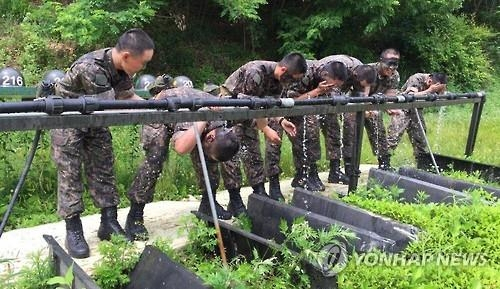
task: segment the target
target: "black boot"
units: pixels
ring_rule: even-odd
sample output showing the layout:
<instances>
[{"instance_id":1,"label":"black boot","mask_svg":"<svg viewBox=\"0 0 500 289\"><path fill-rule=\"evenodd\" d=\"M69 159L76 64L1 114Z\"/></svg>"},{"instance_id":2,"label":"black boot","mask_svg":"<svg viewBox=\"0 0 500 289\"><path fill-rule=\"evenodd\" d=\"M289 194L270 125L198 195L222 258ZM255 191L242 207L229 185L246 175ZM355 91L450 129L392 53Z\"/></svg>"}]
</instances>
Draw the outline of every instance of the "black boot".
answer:
<instances>
[{"instance_id":1,"label":"black boot","mask_svg":"<svg viewBox=\"0 0 500 289\"><path fill-rule=\"evenodd\" d=\"M284 201L284 197L282 194L280 187L279 174L268 177L270 178L269 179L269 194L270 198L275 200L278 201Z\"/></svg>"},{"instance_id":2,"label":"black boot","mask_svg":"<svg viewBox=\"0 0 500 289\"><path fill-rule=\"evenodd\" d=\"M145 204L141 203L137 203L132 201L131 204L130 210L127 217L126 223L125 230L130 240L140 240L144 241L149 239L149 235L147 230L144 225L144 221L143 217Z\"/></svg>"},{"instance_id":3,"label":"black boot","mask_svg":"<svg viewBox=\"0 0 500 289\"><path fill-rule=\"evenodd\" d=\"M203 193L202 197L198 211L209 216L213 216L212 215L209 198L207 192ZM232 218L232 214L226 210L217 202L215 198L215 193L214 196L214 200L215 208L217 216L218 219L227 220L231 219Z\"/></svg>"},{"instance_id":4,"label":"black boot","mask_svg":"<svg viewBox=\"0 0 500 289\"><path fill-rule=\"evenodd\" d=\"M302 169L296 169L296 173L291 183L291 186L295 188L296 187L298 187L306 189L307 185L306 170L305 168L300 168Z\"/></svg>"},{"instance_id":5,"label":"black boot","mask_svg":"<svg viewBox=\"0 0 500 289\"><path fill-rule=\"evenodd\" d=\"M325 191L325 187L320 178L319 177L316 163L314 163L310 165L309 176L310 191Z\"/></svg>"},{"instance_id":6,"label":"black boot","mask_svg":"<svg viewBox=\"0 0 500 289\"><path fill-rule=\"evenodd\" d=\"M395 171L395 170L390 164L390 157L389 155L385 155L378 158L378 168L382 170L389 171Z\"/></svg>"},{"instance_id":7,"label":"black boot","mask_svg":"<svg viewBox=\"0 0 500 289\"><path fill-rule=\"evenodd\" d=\"M101 221L100 226L97 233L98 237L102 240L110 240L111 235L114 234L122 235L123 236L130 240L120 225L117 220L117 206L102 208L101 211Z\"/></svg>"},{"instance_id":8,"label":"black boot","mask_svg":"<svg viewBox=\"0 0 500 289\"><path fill-rule=\"evenodd\" d=\"M239 187L238 189L230 189L228 190L230 198L229 202L227 207L229 212L234 216L236 217L240 215L246 215L247 211L241 197L240 191Z\"/></svg>"},{"instance_id":9,"label":"black boot","mask_svg":"<svg viewBox=\"0 0 500 289\"><path fill-rule=\"evenodd\" d=\"M421 154L417 154L415 157L416 163L417 168L420 169L428 169L429 166L431 166L429 160L426 156Z\"/></svg>"},{"instance_id":10,"label":"black boot","mask_svg":"<svg viewBox=\"0 0 500 289\"><path fill-rule=\"evenodd\" d=\"M266 192L265 188L264 183L259 183L253 186L252 185L253 193L260 195L269 197Z\"/></svg>"},{"instance_id":11,"label":"black boot","mask_svg":"<svg viewBox=\"0 0 500 289\"><path fill-rule=\"evenodd\" d=\"M84 237L82 225L79 215L74 216L65 220L66 224L66 232L65 247L67 248L69 255L75 258L85 258L89 257L90 253L89 247Z\"/></svg>"},{"instance_id":12,"label":"black boot","mask_svg":"<svg viewBox=\"0 0 500 289\"><path fill-rule=\"evenodd\" d=\"M330 159L330 169L328 178L328 182L331 183L335 183L348 184L349 182L349 177L341 171L340 166L340 160L336 159L332 159L331 161Z\"/></svg>"}]
</instances>

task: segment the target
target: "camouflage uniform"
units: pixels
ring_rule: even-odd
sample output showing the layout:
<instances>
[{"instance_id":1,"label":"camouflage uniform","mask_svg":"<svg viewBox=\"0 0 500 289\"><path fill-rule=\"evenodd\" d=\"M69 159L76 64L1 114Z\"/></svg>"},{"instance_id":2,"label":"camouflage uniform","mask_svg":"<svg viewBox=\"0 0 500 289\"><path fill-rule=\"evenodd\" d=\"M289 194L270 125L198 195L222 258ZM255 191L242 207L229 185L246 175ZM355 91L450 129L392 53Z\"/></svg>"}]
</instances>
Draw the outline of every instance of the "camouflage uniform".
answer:
<instances>
[{"instance_id":1,"label":"camouflage uniform","mask_svg":"<svg viewBox=\"0 0 500 289\"><path fill-rule=\"evenodd\" d=\"M334 113L332 114L320 116L320 123L325 140L327 160L340 159L342 155L345 158L352 158L354 136L355 118L355 113L348 113L340 114ZM341 92L346 93L350 91L353 85L353 74L354 70L357 66L362 65L361 61L353 57L346 55L330 55L318 61L318 65L322 66L335 61L343 63L346 67L348 72L348 77L341 88ZM342 139L341 140L340 125L340 120L343 119ZM338 94L338 90L332 93Z\"/></svg>"},{"instance_id":2,"label":"camouflage uniform","mask_svg":"<svg viewBox=\"0 0 500 289\"><path fill-rule=\"evenodd\" d=\"M154 190L158 179L162 171L164 162L168 160L168 155L169 143L173 133L175 124L166 124L159 123L155 124L144 125L141 130L141 143L145 153L145 157L136 174L127 194L129 199L137 203L149 203L153 201ZM163 94L161 93L153 99L161 99Z\"/></svg>"},{"instance_id":3,"label":"camouflage uniform","mask_svg":"<svg viewBox=\"0 0 500 289\"><path fill-rule=\"evenodd\" d=\"M269 176L279 175L281 173L281 169L279 165L280 164L281 150L281 142L278 144L273 143L266 139L265 141L266 145L265 152L266 153L265 158L265 164L266 174L269 178ZM281 139L283 135L283 127L279 124L279 120L275 118L271 118L268 123L269 127L276 131Z\"/></svg>"},{"instance_id":4,"label":"camouflage uniform","mask_svg":"<svg viewBox=\"0 0 500 289\"><path fill-rule=\"evenodd\" d=\"M104 127L97 128L63 129L57 129L51 130L51 143L52 157L57 167L58 173L58 214L65 219L80 214L84 209L82 197L83 187L81 176L81 169L83 165L87 179L89 191L97 207L104 208L116 206L119 201L113 169L114 160L111 134L108 128ZM106 48L83 55L74 63L61 81L57 83L55 89L57 95L67 98L76 98L82 95L93 95L99 99L125 99L134 95L133 83L130 77L123 71L116 69L112 62L111 53L111 48Z\"/></svg>"},{"instance_id":5,"label":"camouflage uniform","mask_svg":"<svg viewBox=\"0 0 500 289\"><path fill-rule=\"evenodd\" d=\"M419 117L425 131L425 122L422 113L422 109L409 109L398 115L392 116L391 123L388 128L388 137L387 135L388 146L391 151L395 149L401 140L401 138L405 130L407 131L412 145L415 157L427 153L427 149L424 135L418 121ZM416 88L419 92L427 89L426 81L430 75L423 73L418 73L409 77L408 79L401 89L401 91L405 91L411 87Z\"/></svg>"},{"instance_id":6,"label":"camouflage uniform","mask_svg":"<svg viewBox=\"0 0 500 289\"><path fill-rule=\"evenodd\" d=\"M258 60L249 62L239 68L228 77L221 88L221 95L229 95L236 98L239 93L257 97L274 96L280 96L282 92L282 88L279 82L274 76L274 71L277 65L276 62ZM264 167L260 150L259 134L254 121L250 120L241 121L240 128L241 132L240 143L241 148L239 154L234 158L228 162L224 162L222 168L224 170L223 177L226 184L235 187L241 187L241 172L239 165L238 155L243 162L248 181L251 186L265 182Z\"/></svg>"},{"instance_id":7,"label":"camouflage uniform","mask_svg":"<svg viewBox=\"0 0 500 289\"><path fill-rule=\"evenodd\" d=\"M319 120L317 115L305 115L303 116L296 116L287 118L296 126L296 136L290 139L292 146L292 151L294 163L296 171L309 168L311 164L315 164L320 158L321 154L321 150L319 136ZM312 60L307 60L307 70L302 79L292 85L287 93L287 97L297 97L312 90L317 87L322 80L318 73L319 72L317 62Z\"/></svg>"},{"instance_id":8,"label":"camouflage uniform","mask_svg":"<svg viewBox=\"0 0 500 289\"><path fill-rule=\"evenodd\" d=\"M383 121L383 118L380 110L377 115L369 116L365 118L365 126L373 153L380 159L382 157L386 157L389 155L387 139L386 132ZM377 72L377 77L375 83L371 85L369 96L378 93L384 93L388 90L393 89L398 89L400 79L399 74L396 70L390 77L383 77L378 73L379 69L380 63L372 63L367 65L373 66Z\"/></svg>"},{"instance_id":9,"label":"camouflage uniform","mask_svg":"<svg viewBox=\"0 0 500 289\"><path fill-rule=\"evenodd\" d=\"M216 98L212 95L189 87L180 87L162 91L156 98L161 99L174 96L193 98ZM195 147L190 154L194 170L196 171L198 186L203 195L207 190L205 184L202 166L197 147ZM218 162L212 161L206 156L205 157L211 187L214 194L217 190L219 185L220 175L218 166ZM180 133L193 128L193 122L182 122L175 125L174 133L171 140L173 145L178 138ZM207 131L206 131L199 136L203 140L204 135ZM209 127L211 122L209 120L207 127Z\"/></svg>"}]
</instances>

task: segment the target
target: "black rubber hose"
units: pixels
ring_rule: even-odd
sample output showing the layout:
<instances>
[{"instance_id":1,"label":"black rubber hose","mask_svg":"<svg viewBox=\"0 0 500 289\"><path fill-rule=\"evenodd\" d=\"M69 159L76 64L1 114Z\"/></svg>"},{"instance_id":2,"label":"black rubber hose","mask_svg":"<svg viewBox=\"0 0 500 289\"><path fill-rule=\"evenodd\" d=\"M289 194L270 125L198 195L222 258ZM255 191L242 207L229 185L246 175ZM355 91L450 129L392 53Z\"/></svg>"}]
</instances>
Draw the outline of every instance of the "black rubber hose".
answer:
<instances>
[{"instance_id":1,"label":"black rubber hose","mask_svg":"<svg viewBox=\"0 0 500 289\"><path fill-rule=\"evenodd\" d=\"M37 130L34 137L30 151L26 160L25 165L22 172L9 204L6 211L3 216L2 221L0 225L0 239L3 233L9 217L13 209L15 203L19 195L19 193L24 183L30 168L36 152L40 138L41 130Z\"/></svg>"}]
</instances>

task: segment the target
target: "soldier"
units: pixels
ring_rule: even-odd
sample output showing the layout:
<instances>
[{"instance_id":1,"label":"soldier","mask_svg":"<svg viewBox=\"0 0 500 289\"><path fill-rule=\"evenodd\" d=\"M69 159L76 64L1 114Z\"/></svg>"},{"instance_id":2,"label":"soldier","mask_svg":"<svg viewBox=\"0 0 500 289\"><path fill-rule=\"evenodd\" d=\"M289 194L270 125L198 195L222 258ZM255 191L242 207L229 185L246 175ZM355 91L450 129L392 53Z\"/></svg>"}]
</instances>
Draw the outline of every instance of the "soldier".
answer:
<instances>
[{"instance_id":1,"label":"soldier","mask_svg":"<svg viewBox=\"0 0 500 289\"><path fill-rule=\"evenodd\" d=\"M308 68L303 56L298 53L289 53L280 62L264 61L252 61L242 66L230 75L221 87L221 96L238 97L238 93L258 97L270 96L275 97L281 97L283 93L283 88L302 77ZM267 195L264 186L264 167L260 150L259 136L256 127L261 130L269 141L277 145L282 141L278 132L269 126L266 119L259 119L255 121L244 121L242 126L241 149L240 153L248 180L255 194ZM241 186L241 171L239 167L239 161L237 156L233 160L223 163L223 176L225 183L239 190ZM274 175L269 175L270 185L270 197L276 200L284 199L280 189L279 180L279 168L269 171ZM289 134L295 135L295 126L283 117L277 122Z\"/></svg>"},{"instance_id":2,"label":"soldier","mask_svg":"<svg viewBox=\"0 0 500 289\"><path fill-rule=\"evenodd\" d=\"M76 258L85 258L89 256L89 248L84 236L80 216L84 209L82 200L83 186L81 176L83 165L87 180L88 188L96 206L101 207L101 221L97 236L102 240L110 238L111 234L126 235L117 220L117 207L119 200L113 168L113 151L110 130L105 127L83 128L55 129L51 131L52 157L57 167L58 175L58 213L66 221L66 238L65 243L70 255ZM115 47L98 50L84 55L74 62L62 80L56 84L55 89L57 95L67 98L76 98L82 95L92 95L96 98L109 100L118 99L129 99L142 100L134 91L131 76L141 70L152 58L154 47L154 42L142 29L131 29L120 36Z\"/></svg>"},{"instance_id":3,"label":"soldier","mask_svg":"<svg viewBox=\"0 0 500 289\"><path fill-rule=\"evenodd\" d=\"M396 95L400 79L397 69L399 64L400 54L397 50L390 48L384 50L381 54L379 62L368 64L375 68L377 72L377 77L375 82L370 87L368 95L369 96L379 93L387 95ZM383 118L379 111L370 111L366 113L365 126L373 153L377 156L379 169L386 170L393 170L390 164L390 156L388 148L386 132L383 122ZM397 114L401 112L400 110L388 110L389 115Z\"/></svg>"},{"instance_id":4,"label":"soldier","mask_svg":"<svg viewBox=\"0 0 500 289\"><path fill-rule=\"evenodd\" d=\"M320 116L320 127L325 139L326 155L329 162L329 168L328 183L336 183L349 184L349 177L340 170L340 160L343 155L345 170L348 175L351 169L352 147L354 127L353 116L349 117L347 113L343 114L334 113ZM330 55L318 61L319 65L324 65L331 62L336 61L343 63L347 69L347 78L340 89L341 93L349 93L355 80L354 75L354 70L359 66L364 64L361 61L353 57L346 55ZM343 116L343 126L342 141L341 138L340 125L339 118Z\"/></svg>"},{"instance_id":5,"label":"soldier","mask_svg":"<svg viewBox=\"0 0 500 289\"><path fill-rule=\"evenodd\" d=\"M290 119L297 128L297 136L293 139L291 139L294 162L296 169L296 173L292 182L292 187L301 187L313 191L324 191L325 188L319 177L316 163L320 158L320 152L319 129L318 116L314 115L305 115L307 116L291 117ZM318 61L307 61L308 68L306 73L302 80L291 88L287 95L298 99L306 99L325 96L332 92L335 88L340 88L347 79L347 68L342 62L332 61L323 64Z\"/></svg>"},{"instance_id":6,"label":"soldier","mask_svg":"<svg viewBox=\"0 0 500 289\"><path fill-rule=\"evenodd\" d=\"M174 129L175 124L169 123L157 123L142 126L141 131L141 143L145 153L145 158L140 166L128 191L127 195L131 203L125 226L125 230L130 239L141 240L148 240L148 232L145 226L143 217L145 205L153 201L154 190L158 179L162 171L164 162L168 160L168 148ZM145 82L141 77L138 82L136 88L149 90L150 94L156 96L152 99L160 99L159 93L166 89L172 88L173 79L169 74L164 74L151 81L149 78Z\"/></svg>"},{"instance_id":7,"label":"soldier","mask_svg":"<svg viewBox=\"0 0 500 289\"><path fill-rule=\"evenodd\" d=\"M200 121L195 123L193 127L193 123L180 123L176 125L174 134L171 141L174 149L177 153L182 154L191 153L191 157L192 163L197 175L198 185L202 193L202 197L198 211L211 216L211 212L207 189L205 185L201 162L196 146L196 134L193 128L195 127L200 135L205 155L207 169L210 183L215 202L217 217L226 220L231 218L233 214L237 215L247 212L244 205L239 191L230 191L230 201L228 205L229 211L226 211L215 199L215 195L219 185L219 170L218 163L230 160L239 151L239 139L235 132L235 127L229 129L224 126L224 122L220 121ZM171 94L191 97L204 98L215 97L207 93L185 87L181 90L177 89L166 90L159 94L160 98L167 97Z\"/></svg>"},{"instance_id":8,"label":"soldier","mask_svg":"<svg viewBox=\"0 0 500 289\"><path fill-rule=\"evenodd\" d=\"M427 152L425 136L419 124L419 119L425 131L425 124L422 113L422 109L409 109L407 110L403 110L401 114L391 116L391 123L388 128L388 136L387 140L390 151L394 151L399 143L404 132L407 131L411 143L413 148L413 153L418 167L424 167L426 159L424 156ZM418 95L423 95L433 93L443 94L446 91L447 77L444 73L416 73L408 78L408 79L401 89L403 93Z\"/></svg>"}]
</instances>

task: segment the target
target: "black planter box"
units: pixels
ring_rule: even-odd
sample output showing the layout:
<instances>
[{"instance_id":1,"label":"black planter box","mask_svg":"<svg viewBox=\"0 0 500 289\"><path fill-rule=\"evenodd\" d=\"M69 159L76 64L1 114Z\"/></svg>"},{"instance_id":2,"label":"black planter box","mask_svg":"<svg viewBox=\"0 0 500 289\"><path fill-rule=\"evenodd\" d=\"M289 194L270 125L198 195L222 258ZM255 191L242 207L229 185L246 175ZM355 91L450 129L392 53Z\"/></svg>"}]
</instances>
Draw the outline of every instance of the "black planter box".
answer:
<instances>
[{"instance_id":1,"label":"black planter box","mask_svg":"<svg viewBox=\"0 0 500 289\"><path fill-rule=\"evenodd\" d=\"M350 230L356 234L357 239L353 241L353 244L345 244L350 252L353 245L356 252L366 252L376 248L383 251L393 251L396 244L396 241L380 236L373 232L360 228L317 214L280 202L271 199L267 197L254 194L249 195L247 210L253 224L252 233L267 239L273 239L279 243L283 243L284 236L279 229L280 220L285 219L290 226L294 220L300 217L305 217L311 227L315 229L328 229L333 225L337 225ZM341 241L345 243L345 240L338 240Z\"/></svg>"},{"instance_id":2,"label":"black planter box","mask_svg":"<svg viewBox=\"0 0 500 289\"><path fill-rule=\"evenodd\" d=\"M282 245L252 233L243 230L221 220L219 223L227 259L232 259L238 256L243 256L248 260L254 259L253 250L256 249L260 257L264 259L272 257L279 257L279 251L282 247ZM334 289L338 288L337 279L336 275L323 274L321 269L305 261L304 261L302 265L311 282L311 289ZM202 220L213 226L213 218L197 211L193 211L192 213ZM214 247L214 252L219 253L218 249ZM293 255L298 253L292 251Z\"/></svg>"},{"instance_id":3,"label":"black planter box","mask_svg":"<svg viewBox=\"0 0 500 289\"><path fill-rule=\"evenodd\" d=\"M130 274L130 282L124 289L168 289L173 288L205 289L210 288L204 285L202 280L179 264L171 260L169 257L153 246L147 245L142 253L139 261L133 270Z\"/></svg>"},{"instance_id":4,"label":"black planter box","mask_svg":"<svg viewBox=\"0 0 500 289\"><path fill-rule=\"evenodd\" d=\"M180 265L173 261L166 255L153 246L146 246L142 253L139 261L133 270L130 274L130 282L124 289L151 289L174 288L197 289L206 289L210 287L203 285L203 281ZM89 275L85 273L64 250L52 236L43 235L50 248L50 253L54 262L55 271L57 275L64 276L71 265L73 264L73 272L74 278L72 288L101 289Z\"/></svg>"},{"instance_id":5,"label":"black planter box","mask_svg":"<svg viewBox=\"0 0 500 289\"><path fill-rule=\"evenodd\" d=\"M464 191L478 189L482 189L490 193L496 197L500 199L500 188L497 188L485 185L476 184L469 182L461 180L457 180L450 177L438 175L430 172L419 170L414 168L406 167L401 167L398 172L402 175L434 184L455 190L460 191Z\"/></svg>"},{"instance_id":6,"label":"black planter box","mask_svg":"<svg viewBox=\"0 0 500 289\"><path fill-rule=\"evenodd\" d=\"M419 229L411 225L403 224L389 218L378 215L338 200L331 199L323 196L300 188L295 188L292 200L292 205L299 208L348 224L352 226L364 229L375 233L385 238L390 239L395 241L395 245L388 248L392 252L398 252L403 250L411 241L416 240Z\"/></svg>"},{"instance_id":7,"label":"black planter box","mask_svg":"<svg viewBox=\"0 0 500 289\"><path fill-rule=\"evenodd\" d=\"M73 283L71 288L101 289L84 270L76 263L74 261L71 256L66 253L65 251L53 237L49 235L43 235L43 237L49 246L50 252L50 257L52 258L56 276L64 276L72 264L73 266L73 277L74 275Z\"/></svg>"},{"instance_id":8,"label":"black planter box","mask_svg":"<svg viewBox=\"0 0 500 289\"><path fill-rule=\"evenodd\" d=\"M380 185L383 187L388 188L395 185L399 188L403 189L403 193L399 197L404 201L412 203L416 202L418 192L424 192L428 196L425 200L421 200L425 203L443 203L466 202L470 202L470 196L464 193L423 181L404 176L391 172L372 168L369 172L369 179L367 187L370 188L376 185Z\"/></svg>"},{"instance_id":9,"label":"black planter box","mask_svg":"<svg viewBox=\"0 0 500 289\"><path fill-rule=\"evenodd\" d=\"M457 170L464 171L470 173L477 171L479 171L482 178L489 182L493 182L500 183L500 166L490 165L456 158L437 154L434 154L434 157L439 168L443 169L452 168L453 170ZM426 162L424 167L418 167L421 169L430 170L434 170L430 154L425 154Z\"/></svg>"}]
</instances>

